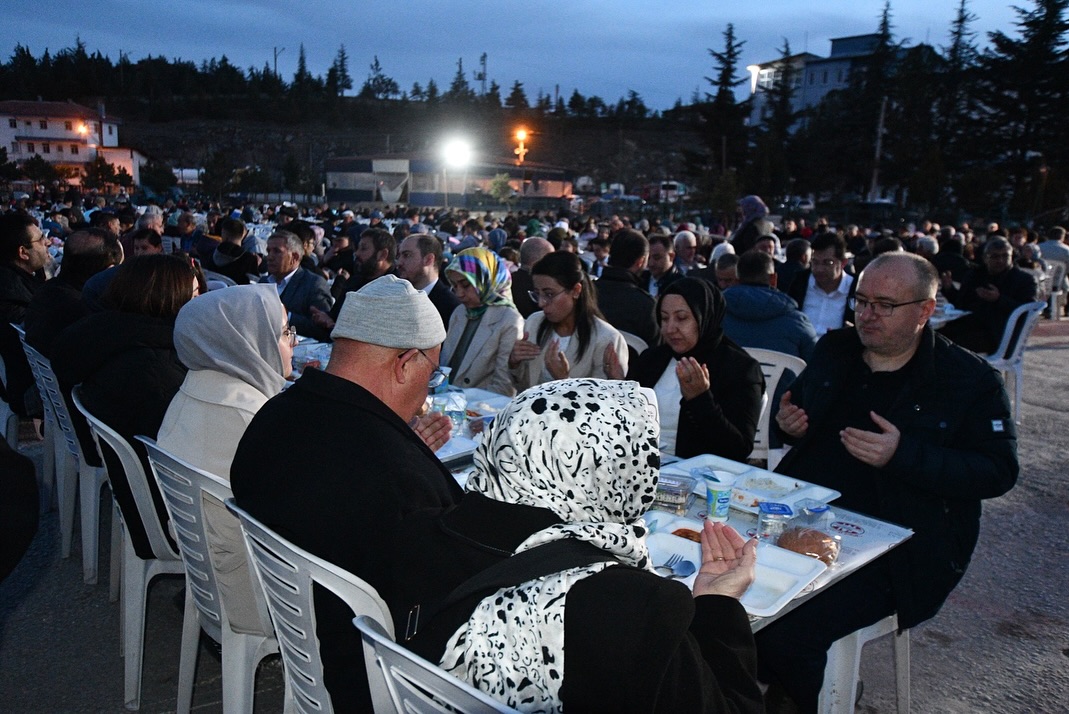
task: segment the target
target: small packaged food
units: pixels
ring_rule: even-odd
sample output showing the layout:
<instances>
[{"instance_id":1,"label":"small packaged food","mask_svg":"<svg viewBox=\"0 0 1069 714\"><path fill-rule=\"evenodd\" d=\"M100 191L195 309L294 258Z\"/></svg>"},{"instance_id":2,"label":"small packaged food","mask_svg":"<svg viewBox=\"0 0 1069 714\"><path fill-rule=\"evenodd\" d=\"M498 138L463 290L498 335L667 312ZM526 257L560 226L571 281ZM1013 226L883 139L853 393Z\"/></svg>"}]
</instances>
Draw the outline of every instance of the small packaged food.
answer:
<instances>
[{"instance_id":1,"label":"small packaged food","mask_svg":"<svg viewBox=\"0 0 1069 714\"><path fill-rule=\"evenodd\" d=\"M785 504L768 502L759 502L758 507L758 520L756 536L759 540L775 543L779 537L786 529L794 514L790 506Z\"/></svg>"},{"instance_id":2,"label":"small packaged food","mask_svg":"<svg viewBox=\"0 0 1069 714\"><path fill-rule=\"evenodd\" d=\"M695 478L688 476L662 473L659 478L653 508L669 512L678 515L685 515L693 502L694 496L694 489L698 482Z\"/></svg>"},{"instance_id":3,"label":"small packaged food","mask_svg":"<svg viewBox=\"0 0 1069 714\"><path fill-rule=\"evenodd\" d=\"M820 560L830 567L836 561L840 553L841 545L838 536L833 536L819 529L803 526L797 526L786 529L779 537L776 543L779 547Z\"/></svg>"}]
</instances>

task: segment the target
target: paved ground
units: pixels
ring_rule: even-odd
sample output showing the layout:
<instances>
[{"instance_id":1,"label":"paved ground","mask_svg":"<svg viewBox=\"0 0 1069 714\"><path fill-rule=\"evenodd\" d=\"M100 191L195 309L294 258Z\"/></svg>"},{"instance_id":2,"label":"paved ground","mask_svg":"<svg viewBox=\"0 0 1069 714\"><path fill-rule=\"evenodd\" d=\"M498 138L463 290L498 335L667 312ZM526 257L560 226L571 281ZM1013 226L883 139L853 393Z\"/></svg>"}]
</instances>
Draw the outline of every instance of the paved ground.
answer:
<instances>
[{"instance_id":1,"label":"paved ground","mask_svg":"<svg viewBox=\"0 0 1069 714\"><path fill-rule=\"evenodd\" d=\"M1069 560L1069 480L1066 455L1069 437L1069 321L1040 323L1027 351L1023 417L1019 441L1022 472L1018 485L1008 496L986 503L980 542L966 577L937 618L911 631L913 712L959 713L974 712L1027 713L1069 711ZM28 556L0 587L0 712L123 712L123 671L118 649L118 604L108 602L106 545L101 561L100 585L82 584L78 536L70 559L59 558L57 521L54 513L47 516ZM174 712L182 613L173 600L183 584L177 578L162 578L151 588L141 711ZM865 689L858 711L871 714L895 711L890 646L879 641L866 648L861 665ZM198 712L220 712L220 661L202 644L193 707ZM281 712L282 680L278 658L262 664L258 677L257 712ZM20 450L39 459L40 444L25 442Z\"/></svg>"}]
</instances>

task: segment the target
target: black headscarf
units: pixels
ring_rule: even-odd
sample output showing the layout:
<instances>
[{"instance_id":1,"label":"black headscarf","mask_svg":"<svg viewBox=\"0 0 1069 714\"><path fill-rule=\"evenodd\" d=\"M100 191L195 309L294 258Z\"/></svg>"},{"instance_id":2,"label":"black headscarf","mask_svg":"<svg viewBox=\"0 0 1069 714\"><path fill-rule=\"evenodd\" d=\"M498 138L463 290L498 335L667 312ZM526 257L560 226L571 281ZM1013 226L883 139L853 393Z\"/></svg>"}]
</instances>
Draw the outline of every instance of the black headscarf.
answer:
<instances>
[{"instance_id":1,"label":"black headscarf","mask_svg":"<svg viewBox=\"0 0 1069 714\"><path fill-rule=\"evenodd\" d=\"M693 314L698 325L699 335L697 344L688 352L675 355L677 359L707 354L717 347L723 336L721 325L726 312L726 303L720 290L711 282L703 279L687 277L673 282L662 290L658 299L658 324L660 328L660 308L665 296L675 294L683 297Z\"/></svg>"}]
</instances>

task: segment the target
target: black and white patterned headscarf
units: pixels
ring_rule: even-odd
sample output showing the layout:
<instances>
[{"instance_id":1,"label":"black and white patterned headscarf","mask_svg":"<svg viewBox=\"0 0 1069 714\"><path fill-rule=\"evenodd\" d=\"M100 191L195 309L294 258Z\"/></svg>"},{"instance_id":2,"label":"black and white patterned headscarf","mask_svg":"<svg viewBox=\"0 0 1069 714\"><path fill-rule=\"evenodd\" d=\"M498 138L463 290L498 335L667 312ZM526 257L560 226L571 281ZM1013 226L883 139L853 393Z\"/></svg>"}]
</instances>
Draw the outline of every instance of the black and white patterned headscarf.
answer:
<instances>
[{"instance_id":1,"label":"black and white patterned headscarf","mask_svg":"<svg viewBox=\"0 0 1069 714\"><path fill-rule=\"evenodd\" d=\"M659 467L659 422L654 395L634 382L590 379L574 379L543 383L520 394L493 421L475 455L475 472L468 480L467 489L498 501L550 509L564 522L533 533L517 549L518 553L551 541L571 538L586 541L615 555L619 562L650 570L651 566L645 540L647 530L641 517L653 503ZM560 711L559 689L564 671L564 617L567 592L573 584L614 564L604 562L569 570L502 590L480 602L468 622L451 637L441 663L443 668L511 706L526 711Z\"/></svg>"}]
</instances>

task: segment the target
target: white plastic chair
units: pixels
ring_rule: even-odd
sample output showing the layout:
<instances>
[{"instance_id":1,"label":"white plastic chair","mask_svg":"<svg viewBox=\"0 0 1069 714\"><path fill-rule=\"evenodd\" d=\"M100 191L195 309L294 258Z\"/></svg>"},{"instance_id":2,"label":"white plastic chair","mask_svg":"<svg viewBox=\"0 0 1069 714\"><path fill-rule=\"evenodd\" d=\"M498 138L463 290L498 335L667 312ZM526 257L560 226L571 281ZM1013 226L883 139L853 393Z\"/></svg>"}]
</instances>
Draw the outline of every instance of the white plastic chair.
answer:
<instances>
[{"instance_id":1,"label":"white plastic chair","mask_svg":"<svg viewBox=\"0 0 1069 714\"><path fill-rule=\"evenodd\" d=\"M154 556L150 559L141 559L136 553L127 528L123 528L121 603L122 652L124 657L124 696L126 709L139 710L140 701L145 621L148 591L153 579L160 575L184 575L184 567L180 556L168 541L156 511L148 481L138 455L125 439L89 412L81 401L79 388L75 387L72 394L75 405L88 421L99 451L101 440L116 453L123 469L137 509L137 514L123 514L122 518L138 517L143 524Z\"/></svg>"},{"instance_id":2,"label":"white plastic chair","mask_svg":"<svg viewBox=\"0 0 1069 714\"><path fill-rule=\"evenodd\" d=\"M907 714L910 710L910 663L909 630L898 631L897 615L893 615L836 641L829 650L823 684L818 701L818 713L823 714L854 714L856 694L862 647L868 642L889 634L893 635L897 705L897 714Z\"/></svg>"},{"instance_id":3,"label":"white plastic chair","mask_svg":"<svg viewBox=\"0 0 1069 714\"><path fill-rule=\"evenodd\" d=\"M648 343L636 335L632 333L621 330L618 330L628 346L635 351L637 355L641 355L648 347Z\"/></svg>"},{"instance_id":4,"label":"white plastic chair","mask_svg":"<svg viewBox=\"0 0 1069 714\"><path fill-rule=\"evenodd\" d=\"M763 459L768 462L767 466L769 470L774 469L779 460L780 451L769 449L769 437L771 405L780 380L785 370L790 370L797 376L806 368L806 362L798 357L773 350L745 347L745 351L760 363L765 382L765 393L754 441L754 448L749 458L757 460Z\"/></svg>"},{"instance_id":5,"label":"white plastic chair","mask_svg":"<svg viewBox=\"0 0 1069 714\"><path fill-rule=\"evenodd\" d=\"M368 583L282 538L235 504L234 499L228 499L225 506L239 518L252 564L265 596L282 655L286 682L295 710L303 714L313 712L333 713L333 704L324 682L313 600L313 582L327 589L347 604L355 616L367 615L379 622L386 623L389 635L393 636L391 615L386 604Z\"/></svg>"},{"instance_id":6,"label":"white plastic chair","mask_svg":"<svg viewBox=\"0 0 1069 714\"><path fill-rule=\"evenodd\" d=\"M1012 372L1014 388L1013 416L1018 424L1022 420L1020 409L1023 374L1023 353L1030 335L1046 306L1046 302L1036 301L1019 306L1014 310L1008 318L1000 344L997 350L986 358L989 363L1006 377Z\"/></svg>"},{"instance_id":7,"label":"white plastic chair","mask_svg":"<svg viewBox=\"0 0 1069 714\"><path fill-rule=\"evenodd\" d=\"M199 469L161 449L152 438L137 436L147 449L151 469L163 495L184 564L187 583L180 664L177 712L187 714L191 708L201 629L222 645L222 666L223 711L228 714L253 713L255 678L258 663L267 656L278 652L278 644L273 635L239 633L231 629L226 611L228 605L221 596L209 550L203 506L203 494L209 494L221 503L232 496L231 485L219 477ZM262 598L257 598L256 605L260 612L263 632L272 633L268 611Z\"/></svg>"},{"instance_id":8,"label":"white plastic chair","mask_svg":"<svg viewBox=\"0 0 1069 714\"><path fill-rule=\"evenodd\" d=\"M51 405L48 399L42 395L41 400L44 413L42 468L37 474L39 494L40 514L50 511L56 498L56 458L55 421L51 412ZM8 402L0 401L0 426L3 430L3 435L12 449L17 450L18 444L19 416L13 412ZM72 525L70 522L67 532L62 531L63 522L61 518L61 555L65 558L69 557ZM25 345L24 338L25 332L21 325L14 323L9 323L19 336L21 342ZM0 381L7 385L6 365L0 357ZM30 367L36 383L37 376L31 361Z\"/></svg>"},{"instance_id":9,"label":"white plastic chair","mask_svg":"<svg viewBox=\"0 0 1069 714\"><path fill-rule=\"evenodd\" d=\"M514 713L518 711L496 700L396 643L379 622L370 617L362 616L354 619L354 623L361 633L375 714L447 714L453 712L464 712L468 714L498 713Z\"/></svg>"},{"instance_id":10,"label":"white plastic chair","mask_svg":"<svg viewBox=\"0 0 1069 714\"><path fill-rule=\"evenodd\" d=\"M106 469L89 465L84 455L65 400L49 360L38 351L26 343L24 333L20 330L20 338L45 409L49 429L52 433L57 495L60 513L61 541L61 554L66 558L70 554L75 508L75 494L79 495L80 505L83 568L83 579L88 584L95 584L98 578L99 526L100 493L107 483ZM112 520L112 539L110 596L113 601L118 594L119 574L119 522Z\"/></svg>"}]
</instances>

